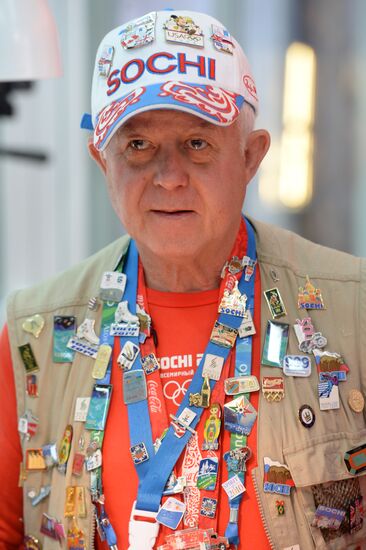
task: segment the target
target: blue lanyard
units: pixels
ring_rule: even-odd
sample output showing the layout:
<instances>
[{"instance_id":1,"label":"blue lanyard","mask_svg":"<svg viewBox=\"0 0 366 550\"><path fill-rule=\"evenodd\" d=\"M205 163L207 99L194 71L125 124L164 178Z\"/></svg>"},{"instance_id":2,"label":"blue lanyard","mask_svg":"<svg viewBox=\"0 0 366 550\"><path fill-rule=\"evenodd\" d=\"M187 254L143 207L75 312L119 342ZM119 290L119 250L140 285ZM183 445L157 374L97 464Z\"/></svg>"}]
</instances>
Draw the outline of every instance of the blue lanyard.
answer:
<instances>
[{"instance_id":1,"label":"blue lanyard","mask_svg":"<svg viewBox=\"0 0 366 550\"><path fill-rule=\"evenodd\" d=\"M236 345L235 376L251 375L252 362L252 336L248 336L243 338L237 338ZM230 513L230 517L225 534L231 544L238 545L239 541L238 516L239 509L242 499L243 493L232 499L229 499ZM248 280L244 290L247 297L247 308L254 319L255 272L255 270L249 281ZM251 251L248 255L252 260L256 260L256 251L254 231L247 221L248 239L248 252ZM246 437L232 434L230 439L234 442L239 439L246 439ZM238 475L244 485L245 479L245 472L239 472ZM229 477L233 477L234 473L229 473Z\"/></svg>"},{"instance_id":2,"label":"blue lanyard","mask_svg":"<svg viewBox=\"0 0 366 550\"><path fill-rule=\"evenodd\" d=\"M147 399L127 405L128 411L130 438L131 446L144 442L149 455L149 460L135 465L139 480L136 509L151 512L157 512L166 483L178 459L192 434L187 430L181 438L176 437L171 425L168 430L157 453L154 454L152 438L152 432ZM231 348L225 348L209 341L205 353L177 412L177 418L187 407L196 414L190 426L193 430L198 423L204 410L205 409L189 405L189 393L200 393L202 385L202 372L206 354L213 354L222 357L225 362L231 351ZM130 311L133 315L136 310L136 304L138 273L138 253L135 243L131 240L124 270L127 276L127 282L124 297L128 302ZM242 275L238 286L241 293L245 293L249 300L248 306L253 310L254 294L254 273L248 282ZM247 229L248 241L247 255L252 259L256 259L256 249L254 231L249 222L245 219ZM232 328L238 329L243 318L221 313L218 318L219 322ZM128 340L138 345L138 338L121 337L121 348ZM132 365L132 370L142 369L139 355ZM209 384L212 391L217 381L210 379Z\"/></svg>"}]
</instances>

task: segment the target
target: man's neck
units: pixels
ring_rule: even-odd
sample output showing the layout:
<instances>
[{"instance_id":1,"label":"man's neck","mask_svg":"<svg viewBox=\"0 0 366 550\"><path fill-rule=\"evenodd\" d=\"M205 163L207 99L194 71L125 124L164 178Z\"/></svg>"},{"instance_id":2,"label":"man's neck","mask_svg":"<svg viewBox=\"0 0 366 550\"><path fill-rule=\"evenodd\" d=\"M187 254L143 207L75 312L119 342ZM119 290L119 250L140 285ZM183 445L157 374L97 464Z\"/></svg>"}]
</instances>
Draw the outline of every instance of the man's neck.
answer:
<instances>
[{"instance_id":1,"label":"man's neck","mask_svg":"<svg viewBox=\"0 0 366 550\"><path fill-rule=\"evenodd\" d=\"M156 290L168 292L193 292L209 290L218 288L220 285L222 269L231 252L235 240L236 234L233 239L227 240L226 244L219 247L215 246L214 253L208 249L201 252L192 258L181 257L172 259L158 256L143 248L139 247L140 258L144 269L145 280L148 287Z\"/></svg>"}]
</instances>

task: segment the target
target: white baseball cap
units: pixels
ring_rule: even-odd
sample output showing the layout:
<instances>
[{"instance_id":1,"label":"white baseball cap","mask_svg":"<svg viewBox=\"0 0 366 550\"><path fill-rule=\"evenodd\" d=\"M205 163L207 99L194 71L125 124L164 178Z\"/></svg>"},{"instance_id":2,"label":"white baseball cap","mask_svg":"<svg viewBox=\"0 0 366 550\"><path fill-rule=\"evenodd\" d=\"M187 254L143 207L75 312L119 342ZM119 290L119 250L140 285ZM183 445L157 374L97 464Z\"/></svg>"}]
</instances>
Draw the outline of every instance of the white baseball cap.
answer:
<instances>
[{"instance_id":1,"label":"white baseball cap","mask_svg":"<svg viewBox=\"0 0 366 550\"><path fill-rule=\"evenodd\" d=\"M206 14L183 10L166 10L149 13L114 29L105 36L98 48L92 84L92 115L84 115L81 126L94 132L94 145L99 150L103 150L117 129L132 116L153 109L172 109L188 112L217 125L227 126L233 123L246 101L257 114L258 104L255 85L247 59L241 47L220 22Z\"/></svg>"}]
</instances>

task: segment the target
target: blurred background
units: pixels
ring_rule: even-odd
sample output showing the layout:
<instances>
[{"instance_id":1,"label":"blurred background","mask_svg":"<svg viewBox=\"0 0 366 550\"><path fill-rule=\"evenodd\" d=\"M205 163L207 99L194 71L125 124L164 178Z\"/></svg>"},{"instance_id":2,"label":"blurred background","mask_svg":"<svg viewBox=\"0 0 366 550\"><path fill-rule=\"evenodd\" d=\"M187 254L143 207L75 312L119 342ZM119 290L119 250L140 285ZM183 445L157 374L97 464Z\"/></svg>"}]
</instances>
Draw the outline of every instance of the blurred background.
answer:
<instances>
[{"instance_id":1,"label":"blurred background","mask_svg":"<svg viewBox=\"0 0 366 550\"><path fill-rule=\"evenodd\" d=\"M101 174L88 156L86 146L88 133L79 129L82 113L90 111L90 85L96 49L101 39L111 28L147 12L168 7L205 11L221 20L242 45L251 63L260 99L260 113L256 127L266 127L273 137L271 150L259 173L250 186L245 206L246 212L259 219L291 229L314 241L358 255L366 256L366 93L366 3L362 0L226 0L169 0L62 0L0 0L0 321L4 321L4 299L11 290L41 281L91 254L120 235L123 230L110 206ZM34 32L34 39L45 39L45 44L38 46L52 65L48 74L59 72L57 64L52 58L58 39L63 76L46 78L46 74L14 76L4 70L1 57L5 56L9 69L16 68L16 47L12 44L10 30L20 12L24 17L20 38L29 31ZM32 58L30 45L23 41L24 57Z\"/></svg>"}]
</instances>

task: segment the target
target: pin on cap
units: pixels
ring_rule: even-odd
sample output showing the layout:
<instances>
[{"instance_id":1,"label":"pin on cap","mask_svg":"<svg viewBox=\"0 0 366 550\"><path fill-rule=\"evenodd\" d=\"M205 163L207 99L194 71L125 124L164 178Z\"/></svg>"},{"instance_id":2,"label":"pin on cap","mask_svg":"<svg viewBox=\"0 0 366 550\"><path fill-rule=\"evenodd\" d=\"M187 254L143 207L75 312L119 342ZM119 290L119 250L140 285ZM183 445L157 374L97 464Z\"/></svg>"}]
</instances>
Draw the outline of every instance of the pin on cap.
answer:
<instances>
[{"instance_id":1,"label":"pin on cap","mask_svg":"<svg viewBox=\"0 0 366 550\"><path fill-rule=\"evenodd\" d=\"M85 129L94 130L94 145L99 150L103 150L117 129L132 116L153 109L172 109L190 113L216 125L227 126L234 122L244 104L248 103L256 113L259 106L255 85L247 59L241 47L218 20L206 14L183 10L174 10L169 14L165 10L149 13L112 30L102 40L97 53L92 86L92 114L83 117L82 124Z\"/></svg>"}]
</instances>

